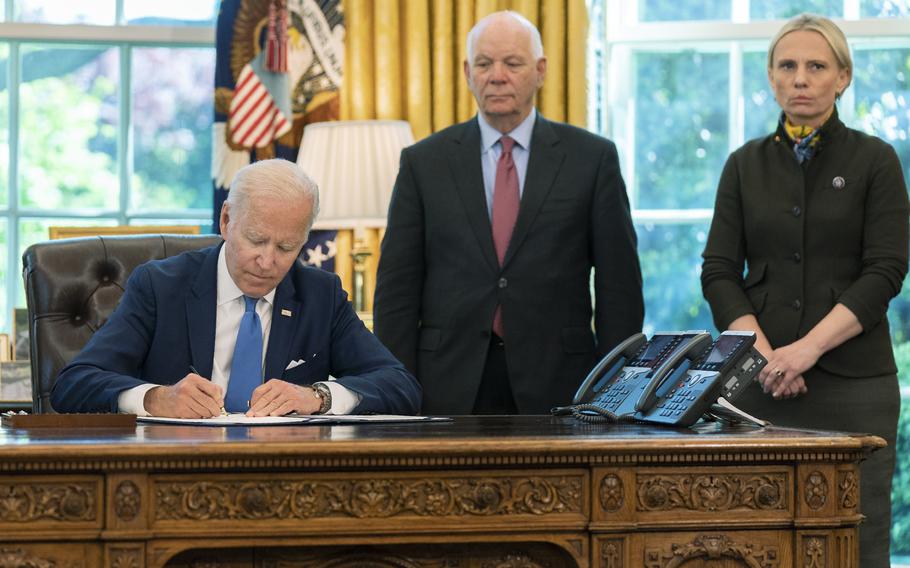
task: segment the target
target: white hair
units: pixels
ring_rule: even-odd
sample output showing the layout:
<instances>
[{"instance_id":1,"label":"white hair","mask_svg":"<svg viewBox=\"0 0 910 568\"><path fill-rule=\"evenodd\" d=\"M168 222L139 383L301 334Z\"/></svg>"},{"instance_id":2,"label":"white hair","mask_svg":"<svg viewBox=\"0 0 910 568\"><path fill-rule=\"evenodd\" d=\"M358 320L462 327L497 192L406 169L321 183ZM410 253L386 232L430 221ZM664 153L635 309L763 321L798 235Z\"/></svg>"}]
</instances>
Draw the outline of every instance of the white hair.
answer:
<instances>
[{"instance_id":1,"label":"white hair","mask_svg":"<svg viewBox=\"0 0 910 568\"><path fill-rule=\"evenodd\" d=\"M239 170L233 179L226 201L232 207L232 213L239 216L247 213L249 201L254 192L258 199L283 199L287 200L308 199L312 201L313 207L310 215L306 222L306 233L311 229L319 210L318 185L296 163L281 159L267 159L250 164Z\"/></svg>"},{"instance_id":2,"label":"white hair","mask_svg":"<svg viewBox=\"0 0 910 568\"><path fill-rule=\"evenodd\" d=\"M531 51L534 58L538 60L544 57L544 53L542 41L540 33L536 26L525 17L516 11L508 10L490 14L477 22L468 33L467 38L467 56L468 64L471 65L473 61L475 43L480 34L492 20L499 19L504 16L508 16L512 18L522 26L529 34L531 41Z\"/></svg>"}]
</instances>

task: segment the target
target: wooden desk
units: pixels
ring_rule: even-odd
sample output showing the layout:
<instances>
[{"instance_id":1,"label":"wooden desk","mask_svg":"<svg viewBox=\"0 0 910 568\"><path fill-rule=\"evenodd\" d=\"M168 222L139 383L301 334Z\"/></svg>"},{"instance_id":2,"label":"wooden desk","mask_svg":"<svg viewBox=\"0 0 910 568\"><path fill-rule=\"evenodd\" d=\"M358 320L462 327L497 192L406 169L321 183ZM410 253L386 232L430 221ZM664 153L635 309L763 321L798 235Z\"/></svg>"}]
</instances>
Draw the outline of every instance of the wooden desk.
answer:
<instances>
[{"instance_id":1,"label":"wooden desk","mask_svg":"<svg viewBox=\"0 0 910 568\"><path fill-rule=\"evenodd\" d=\"M0 430L0 566L113 567L369 566L374 568L451 567L533 568L566 566L621 567L856 567L859 482L858 463L870 449L885 444L877 437L779 429L722 428L712 424L684 431L648 427L586 425L565 417L461 417L451 422L383 425L210 428L156 425L118 431Z\"/></svg>"}]
</instances>

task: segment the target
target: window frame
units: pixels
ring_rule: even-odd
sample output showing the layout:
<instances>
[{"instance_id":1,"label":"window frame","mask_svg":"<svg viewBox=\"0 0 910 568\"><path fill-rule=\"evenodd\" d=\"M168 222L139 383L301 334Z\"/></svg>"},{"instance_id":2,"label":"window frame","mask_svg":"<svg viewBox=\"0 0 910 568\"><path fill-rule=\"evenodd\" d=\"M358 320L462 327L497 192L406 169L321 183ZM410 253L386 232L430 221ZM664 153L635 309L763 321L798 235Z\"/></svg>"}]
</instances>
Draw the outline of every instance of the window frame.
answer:
<instances>
[{"instance_id":1,"label":"window frame","mask_svg":"<svg viewBox=\"0 0 910 568\"><path fill-rule=\"evenodd\" d=\"M132 110L132 53L135 48L215 48L216 27L131 25L124 23L123 0L117 0L117 25L50 24L14 22L13 2L8 0L5 7L5 22L0 22L0 41L8 45L7 91L9 114L9 133L7 195L7 205L0 208L0 216L7 224L5 300L7 308L0 318L0 331L11 331L10 316L17 303L21 286L21 268L19 258L21 220L46 218L79 220L94 219L123 224L161 219L195 221L211 220L211 209L155 210L151 209L137 210L131 208L133 167ZM29 44L80 45L104 46L118 49L119 57L117 151L117 174L119 181L119 200L116 208L81 210L51 210L20 206L19 167L20 150L19 146L21 65L21 48Z\"/></svg>"}]
</instances>

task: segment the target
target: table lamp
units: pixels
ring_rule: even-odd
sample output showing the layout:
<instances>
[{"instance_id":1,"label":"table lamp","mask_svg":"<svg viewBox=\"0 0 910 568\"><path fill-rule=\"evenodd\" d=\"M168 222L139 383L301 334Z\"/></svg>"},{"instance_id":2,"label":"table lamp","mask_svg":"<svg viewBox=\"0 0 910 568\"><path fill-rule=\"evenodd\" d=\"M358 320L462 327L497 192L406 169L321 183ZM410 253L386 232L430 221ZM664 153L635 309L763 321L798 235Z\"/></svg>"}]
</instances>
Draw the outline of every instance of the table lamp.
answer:
<instances>
[{"instance_id":1,"label":"table lamp","mask_svg":"<svg viewBox=\"0 0 910 568\"><path fill-rule=\"evenodd\" d=\"M354 121L334 121L314 123L305 127L297 162L320 187L320 204L319 223L341 227L352 227L356 233L352 253L354 268L354 288L352 292L355 310L363 312L365 305L364 274L370 251L363 243L363 235L366 227L384 226L391 194L398 172L401 149L415 142L408 122L397 120L358 120Z\"/></svg>"}]
</instances>

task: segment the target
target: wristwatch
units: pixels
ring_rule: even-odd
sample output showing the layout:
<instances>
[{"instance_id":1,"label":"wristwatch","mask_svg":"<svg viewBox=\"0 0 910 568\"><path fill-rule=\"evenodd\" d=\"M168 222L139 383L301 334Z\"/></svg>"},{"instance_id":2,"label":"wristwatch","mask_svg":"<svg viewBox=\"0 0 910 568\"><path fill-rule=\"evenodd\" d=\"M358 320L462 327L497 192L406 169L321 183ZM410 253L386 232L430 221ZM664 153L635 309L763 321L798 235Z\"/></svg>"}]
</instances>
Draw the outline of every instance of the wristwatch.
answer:
<instances>
[{"instance_id":1,"label":"wristwatch","mask_svg":"<svg viewBox=\"0 0 910 568\"><path fill-rule=\"evenodd\" d=\"M321 400L319 409L313 414L325 414L331 409L332 403L332 398L331 391L328 386L323 383L318 383L318 382L311 385L315 396Z\"/></svg>"}]
</instances>

